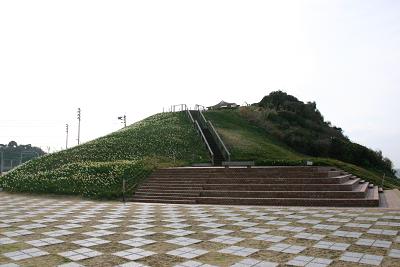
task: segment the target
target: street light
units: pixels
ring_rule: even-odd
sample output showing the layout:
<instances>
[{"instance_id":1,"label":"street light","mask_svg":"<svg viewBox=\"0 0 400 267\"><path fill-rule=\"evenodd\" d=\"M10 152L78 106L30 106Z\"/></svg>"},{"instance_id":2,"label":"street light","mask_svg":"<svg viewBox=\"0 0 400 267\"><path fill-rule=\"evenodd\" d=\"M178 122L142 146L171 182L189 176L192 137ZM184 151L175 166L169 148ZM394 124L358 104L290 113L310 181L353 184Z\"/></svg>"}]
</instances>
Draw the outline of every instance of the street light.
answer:
<instances>
[{"instance_id":1,"label":"street light","mask_svg":"<svg viewBox=\"0 0 400 267\"><path fill-rule=\"evenodd\" d=\"M78 146L80 143L80 131L81 115L81 110L79 107L77 112L78 126L78 136L77 140L78 142Z\"/></svg>"},{"instance_id":2,"label":"street light","mask_svg":"<svg viewBox=\"0 0 400 267\"><path fill-rule=\"evenodd\" d=\"M126 115L122 115L124 116L120 116L119 115L118 120L121 120L121 123L125 124L124 125L125 128L126 126Z\"/></svg>"},{"instance_id":3,"label":"street light","mask_svg":"<svg viewBox=\"0 0 400 267\"><path fill-rule=\"evenodd\" d=\"M0 168L0 174L4 173L3 172L4 160L4 151L2 150L0 150L1 155Z\"/></svg>"},{"instance_id":4,"label":"street light","mask_svg":"<svg viewBox=\"0 0 400 267\"><path fill-rule=\"evenodd\" d=\"M70 125L66 124L66 149L68 149L68 138L69 130L69 126Z\"/></svg>"}]
</instances>

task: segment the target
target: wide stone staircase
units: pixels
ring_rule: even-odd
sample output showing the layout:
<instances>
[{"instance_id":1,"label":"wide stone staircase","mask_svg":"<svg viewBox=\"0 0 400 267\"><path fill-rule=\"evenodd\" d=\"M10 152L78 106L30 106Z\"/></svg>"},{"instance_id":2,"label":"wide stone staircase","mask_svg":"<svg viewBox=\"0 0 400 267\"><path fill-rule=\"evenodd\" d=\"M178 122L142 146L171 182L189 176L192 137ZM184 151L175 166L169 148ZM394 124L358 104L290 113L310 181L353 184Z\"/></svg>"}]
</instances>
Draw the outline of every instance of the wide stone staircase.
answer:
<instances>
[{"instance_id":1,"label":"wide stone staircase","mask_svg":"<svg viewBox=\"0 0 400 267\"><path fill-rule=\"evenodd\" d=\"M374 207L379 206L379 198L378 187L339 169L331 167L263 167L241 168L203 167L169 168L156 170L138 189L130 200L136 202L174 203L191 204L211 204L244 205L311 206L360 207Z\"/></svg>"}]
</instances>

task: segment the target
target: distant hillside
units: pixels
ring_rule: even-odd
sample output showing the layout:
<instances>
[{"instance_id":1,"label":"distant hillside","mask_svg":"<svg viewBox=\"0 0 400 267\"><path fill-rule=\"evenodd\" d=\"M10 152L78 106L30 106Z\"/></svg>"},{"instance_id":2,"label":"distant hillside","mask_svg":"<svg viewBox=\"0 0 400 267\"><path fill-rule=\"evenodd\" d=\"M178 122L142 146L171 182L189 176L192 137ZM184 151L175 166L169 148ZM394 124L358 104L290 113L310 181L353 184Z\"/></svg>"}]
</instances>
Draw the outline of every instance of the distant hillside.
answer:
<instances>
[{"instance_id":1,"label":"distant hillside","mask_svg":"<svg viewBox=\"0 0 400 267\"><path fill-rule=\"evenodd\" d=\"M276 138L262 127L248 119L249 112L253 112L254 107L243 107L239 109L216 110L204 112L204 114L208 120L212 121L218 132L232 154L231 159L235 161L241 161L254 160L257 165L276 166L289 165L287 166L305 165L306 161L312 161L314 165L327 166L335 166L377 185L381 185L383 172L373 169L366 168L331 158L310 156L303 153L297 152L288 145ZM393 175L387 174L384 186L390 188L396 188L400 186L400 181L394 179Z\"/></svg>"},{"instance_id":2,"label":"distant hillside","mask_svg":"<svg viewBox=\"0 0 400 267\"><path fill-rule=\"evenodd\" d=\"M400 169L396 169L395 171L396 173L396 175L399 179L400 177Z\"/></svg>"},{"instance_id":3,"label":"distant hillside","mask_svg":"<svg viewBox=\"0 0 400 267\"><path fill-rule=\"evenodd\" d=\"M188 165L194 162L203 162L208 160L208 155L195 130L184 113L165 113L152 116L111 134L73 148L44 156L26 163L0 178L0 186L9 191L40 192L70 194L76 194L93 197L114 197L121 195L122 185L122 178L126 178L129 182L129 186L134 186L153 169L160 166L181 166Z\"/></svg>"},{"instance_id":4,"label":"distant hillside","mask_svg":"<svg viewBox=\"0 0 400 267\"><path fill-rule=\"evenodd\" d=\"M304 103L296 98L281 91L275 91L266 96L258 103L249 108L241 109L241 115L248 120L262 128L271 136L290 147L296 151L310 156L321 157L328 157L372 169L375 169L393 175L392 162L383 156L381 151L374 151L364 146L350 141L348 137L344 136L341 128L334 126L329 122L324 120L324 118L317 108L315 102Z\"/></svg>"},{"instance_id":5,"label":"distant hillside","mask_svg":"<svg viewBox=\"0 0 400 267\"><path fill-rule=\"evenodd\" d=\"M45 152L41 148L30 145L32 144L22 145L18 145L16 141L11 141L7 144L0 144L0 151L3 162L3 171L7 171L21 164L34 158L39 157L45 155Z\"/></svg>"}]
</instances>

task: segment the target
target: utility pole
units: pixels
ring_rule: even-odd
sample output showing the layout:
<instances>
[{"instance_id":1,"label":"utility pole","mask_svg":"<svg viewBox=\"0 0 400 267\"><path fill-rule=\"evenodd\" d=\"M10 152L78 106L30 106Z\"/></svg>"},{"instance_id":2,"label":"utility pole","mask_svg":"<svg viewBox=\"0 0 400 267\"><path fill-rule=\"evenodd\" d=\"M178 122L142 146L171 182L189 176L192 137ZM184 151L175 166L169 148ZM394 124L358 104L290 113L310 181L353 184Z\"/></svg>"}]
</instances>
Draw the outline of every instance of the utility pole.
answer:
<instances>
[{"instance_id":1,"label":"utility pole","mask_svg":"<svg viewBox=\"0 0 400 267\"><path fill-rule=\"evenodd\" d=\"M69 126L70 125L66 124L66 149L68 149L68 138L69 130Z\"/></svg>"},{"instance_id":2,"label":"utility pole","mask_svg":"<svg viewBox=\"0 0 400 267\"><path fill-rule=\"evenodd\" d=\"M122 116L120 116L119 115L118 120L122 120L122 122L120 122L124 124L124 129L126 126L126 115Z\"/></svg>"},{"instance_id":3,"label":"utility pole","mask_svg":"<svg viewBox=\"0 0 400 267\"><path fill-rule=\"evenodd\" d=\"M2 150L0 150L1 155L0 168L0 174L4 173L3 172L4 160L4 151Z\"/></svg>"},{"instance_id":4,"label":"utility pole","mask_svg":"<svg viewBox=\"0 0 400 267\"><path fill-rule=\"evenodd\" d=\"M81 110L82 109L78 108L77 116L78 122L78 136L77 140L78 142L78 146L80 143L80 131L81 115Z\"/></svg>"}]
</instances>

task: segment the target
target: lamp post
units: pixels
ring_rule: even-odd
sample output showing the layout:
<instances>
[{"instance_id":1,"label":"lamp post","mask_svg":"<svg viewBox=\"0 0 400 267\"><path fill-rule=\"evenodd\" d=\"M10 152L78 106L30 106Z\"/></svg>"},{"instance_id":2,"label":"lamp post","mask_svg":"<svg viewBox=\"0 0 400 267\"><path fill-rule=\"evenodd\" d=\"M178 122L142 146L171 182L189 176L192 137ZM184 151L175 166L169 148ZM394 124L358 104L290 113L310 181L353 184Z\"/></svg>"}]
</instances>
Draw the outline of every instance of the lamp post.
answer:
<instances>
[{"instance_id":1,"label":"lamp post","mask_svg":"<svg viewBox=\"0 0 400 267\"><path fill-rule=\"evenodd\" d=\"M70 125L66 124L66 149L68 149L68 138L69 130L69 126Z\"/></svg>"},{"instance_id":2,"label":"lamp post","mask_svg":"<svg viewBox=\"0 0 400 267\"><path fill-rule=\"evenodd\" d=\"M4 173L3 172L4 160L4 154L3 150L0 151L1 155L0 168L0 174Z\"/></svg>"},{"instance_id":3,"label":"lamp post","mask_svg":"<svg viewBox=\"0 0 400 267\"><path fill-rule=\"evenodd\" d=\"M125 124L124 125L124 129L126 126L126 115L122 115L124 116L120 116L119 115L118 120L121 120L121 123Z\"/></svg>"},{"instance_id":4,"label":"lamp post","mask_svg":"<svg viewBox=\"0 0 400 267\"><path fill-rule=\"evenodd\" d=\"M78 142L78 146L80 143L80 131L81 115L81 110L79 107L77 112L78 126L78 136L77 140Z\"/></svg>"}]
</instances>

